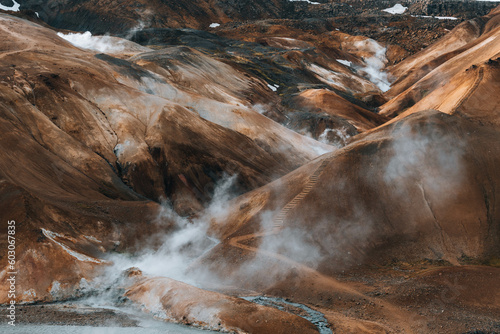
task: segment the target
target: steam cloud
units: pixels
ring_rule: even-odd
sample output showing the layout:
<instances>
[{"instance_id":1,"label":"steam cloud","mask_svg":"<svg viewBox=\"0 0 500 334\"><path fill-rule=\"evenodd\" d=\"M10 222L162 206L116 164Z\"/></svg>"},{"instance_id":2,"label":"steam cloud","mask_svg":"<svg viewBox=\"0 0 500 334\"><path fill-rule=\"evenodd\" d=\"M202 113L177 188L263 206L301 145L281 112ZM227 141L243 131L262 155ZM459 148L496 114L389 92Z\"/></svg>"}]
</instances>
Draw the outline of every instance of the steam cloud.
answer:
<instances>
[{"instance_id":1,"label":"steam cloud","mask_svg":"<svg viewBox=\"0 0 500 334\"><path fill-rule=\"evenodd\" d=\"M346 145L348 139L351 137L347 132L345 128L337 129L330 129L328 128L324 130L324 132L318 137L318 141L322 142L323 143L336 146L340 148ZM331 133L334 137L338 138L339 142L332 142L329 138Z\"/></svg>"},{"instance_id":2,"label":"steam cloud","mask_svg":"<svg viewBox=\"0 0 500 334\"><path fill-rule=\"evenodd\" d=\"M193 285L198 287L202 281L210 280L209 273L202 270L189 270L194 261L220 242L207 234L209 222L199 219L191 220L178 216L168 202L163 202L157 217L158 223L166 229L169 222L175 222L174 231L161 236L161 246L157 249L145 248L138 254L131 255L123 254L114 254L110 259L114 264L106 273L107 285L117 279L117 275L132 267L138 268L148 276L154 276L167 277ZM207 209L207 213L211 216L223 215L227 210L227 203L231 196L230 189L236 180L237 175L225 177L216 185L211 203Z\"/></svg>"},{"instance_id":3,"label":"steam cloud","mask_svg":"<svg viewBox=\"0 0 500 334\"><path fill-rule=\"evenodd\" d=\"M106 53L113 54L122 53L129 50L134 51L142 48L129 41L137 31L144 29L147 25L146 21L140 20L135 27L129 30L124 39L107 35L101 36L93 36L91 32L87 31L83 33L71 33L65 34L58 32L57 35L77 47L95 51L101 53ZM144 16L151 16L149 12L141 14Z\"/></svg>"},{"instance_id":4,"label":"steam cloud","mask_svg":"<svg viewBox=\"0 0 500 334\"><path fill-rule=\"evenodd\" d=\"M402 180L412 179L418 181L425 188L438 195L443 199L453 195L462 182L463 168L462 156L465 144L462 139L456 138L430 121L423 122L416 127L405 124L394 131L395 140L392 146L393 154L386 167L384 177L385 183L400 185ZM398 191L403 192L403 187L397 187Z\"/></svg>"},{"instance_id":5,"label":"steam cloud","mask_svg":"<svg viewBox=\"0 0 500 334\"><path fill-rule=\"evenodd\" d=\"M122 52L125 48L124 42L110 36L94 36L88 31L83 33L74 33L64 34L59 32L57 35L62 38L74 45L80 48L92 50L102 53L117 53Z\"/></svg>"},{"instance_id":6,"label":"steam cloud","mask_svg":"<svg viewBox=\"0 0 500 334\"><path fill-rule=\"evenodd\" d=\"M370 39L365 40L356 42L353 44L360 50L364 50L368 52L373 53L373 56L364 59L366 66L359 69L365 73L367 78L372 82L383 92L389 91L391 85L390 85L387 74L383 70L387 62L385 54L387 49L382 46L374 40Z\"/></svg>"}]
</instances>

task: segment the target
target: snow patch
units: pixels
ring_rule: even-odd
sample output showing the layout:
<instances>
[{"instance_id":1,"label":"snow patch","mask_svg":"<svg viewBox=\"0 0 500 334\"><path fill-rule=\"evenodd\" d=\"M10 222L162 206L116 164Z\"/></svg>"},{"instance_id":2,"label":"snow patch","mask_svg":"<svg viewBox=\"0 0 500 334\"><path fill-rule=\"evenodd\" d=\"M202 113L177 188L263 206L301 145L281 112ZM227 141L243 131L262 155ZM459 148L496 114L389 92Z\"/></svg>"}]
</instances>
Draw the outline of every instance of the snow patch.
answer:
<instances>
[{"instance_id":1,"label":"snow patch","mask_svg":"<svg viewBox=\"0 0 500 334\"><path fill-rule=\"evenodd\" d=\"M407 9L407 7L405 7L400 4L397 4L392 7L385 9L381 10L383 11L394 15L395 14L403 14Z\"/></svg>"},{"instance_id":2,"label":"snow patch","mask_svg":"<svg viewBox=\"0 0 500 334\"><path fill-rule=\"evenodd\" d=\"M315 2L308 0L288 0L292 2L295 1L301 1L306 2L310 4L318 5L320 4L319 2Z\"/></svg>"},{"instance_id":3,"label":"snow patch","mask_svg":"<svg viewBox=\"0 0 500 334\"><path fill-rule=\"evenodd\" d=\"M19 10L20 4L18 3L14 0L11 1L13 1L13 5L12 7L8 7L0 4L0 9L7 11L11 11L18 12Z\"/></svg>"},{"instance_id":4,"label":"snow patch","mask_svg":"<svg viewBox=\"0 0 500 334\"><path fill-rule=\"evenodd\" d=\"M69 247L62 243L55 240L56 237L64 238L65 237L57 233L41 228L42 232L48 239L62 247L68 254L80 261L87 262L99 263L99 264L104 262L102 261L97 259L75 251L69 248Z\"/></svg>"},{"instance_id":5,"label":"snow patch","mask_svg":"<svg viewBox=\"0 0 500 334\"><path fill-rule=\"evenodd\" d=\"M220 26L220 24L218 23L213 23L208 26L211 28L216 28Z\"/></svg>"},{"instance_id":6,"label":"snow patch","mask_svg":"<svg viewBox=\"0 0 500 334\"><path fill-rule=\"evenodd\" d=\"M58 294L61 290L60 283L58 281L54 281L51 286L50 290L50 294L53 296Z\"/></svg>"},{"instance_id":7,"label":"snow patch","mask_svg":"<svg viewBox=\"0 0 500 334\"><path fill-rule=\"evenodd\" d=\"M352 64L352 62L346 60L340 59L336 59L337 61L338 62L348 67L350 67Z\"/></svg>"},{"instance_id":8,"label":"snow patch","mask_svg":"<svg viewBox=\"0 0 500 334\"><path fill-rule=\"evenodd\" d=\"M429 18L437 19L442 20L456 20L459 19L455 17L441 16L434 16L416 15L412 15L412 17Z\"/></svg>"},{"instance_id":9,"label":"snow patch","mask_svg":"<svg viewBox=\"0 0 500 334\"><path fill-rule=\"evenodd\" d=\"M342 83L355 80L356 84L349 88L352 90L358 92L365 92L367 85L371 88L376 88L375 84L366 79L362 79L359 77L354 76L345 74L340 72L335 72L324 68L315 64L307 64L307 69L314 73L317 78L328 85L340 90L346 91L346 86Z\"/></svg>"},{"instance_id":10,"label":"snow patch","mask_svg":"<svg viewBox=\"0 0 500 334\"><path fill-rule=\"evenodd\" d=\"M31 297L36 298L37 295L35 290L32 288L30 288L30 289L24 292L23 295L23 299L29 299Z\"/></svg>"},{"instance_id":11,"label":"snow patch","mask_svg":"<svg viewBox=\"0 0 500 334\"><path fill-rule=\"evenodd\" d=\"M456 20L459 18L446 16L440 17L442 16L437 16L434 18L442 20Z\"/></svg>"},{"instance_id":12,"label":"snow patch","mask_svg":"<svg viewBox=\"0 0 500 334\"><path fill-rule=\"evenodd\" d=\"M81 278L80 282L79 283L79 288L82 290L88 290L92 288L92 286L85 278Z\"/></svg>"},{"instance_id":13,"label":"snow patch","mask_svg":"<svg viewBox=\"0 0 500 334\"><path fill-rule=\"evenodd\" d=\"M266 85L274 92L276 92L280 86L275 84L274 85L268 84Z\"/></svg>"}]
</instances>

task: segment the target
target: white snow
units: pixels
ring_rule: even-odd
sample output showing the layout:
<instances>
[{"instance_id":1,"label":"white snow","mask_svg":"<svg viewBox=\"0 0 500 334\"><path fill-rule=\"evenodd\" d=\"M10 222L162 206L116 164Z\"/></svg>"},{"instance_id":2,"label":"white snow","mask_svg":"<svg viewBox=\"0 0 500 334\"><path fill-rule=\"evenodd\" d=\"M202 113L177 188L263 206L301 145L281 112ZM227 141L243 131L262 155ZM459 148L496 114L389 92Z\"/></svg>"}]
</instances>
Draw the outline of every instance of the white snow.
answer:
<instances>
[{"instance_id":1,"label":"white snow","mask_svg":"<svg viewBox=\"0 0 500 334\"><path fill-rule=\"evenodd\" d=\"M315 2L308 0L288 0L291 1L304 1L310 4L312 4L316 5L320 4L319 2Z\"/></svg>"},{"instance_id":2,"label":"white snow","mask_svg":"<svg viewBox=\"0 0 500 334\"><path fill-rule=\"evenodd\" d=\"M280 85L274 84L275 85L267 84L268 87L274 92L276 92L278 90L279 86Z\"/></svg>"},{"instance_id":3,"label":"white snow","mask_svg":"<svg viewBox=\"0 0 500 334\"><path fill-rule=\"evenodd\" d=\"M345 60L341 59L337 59L337 63L338 62L348 67L350 67L352 64L352 62Z\"/></svg>"},{"instance_id":4,"label":"white snow","mask_svg":"<svg viewBox=\"0 0 500 334\"><path fill-rule=\"evenodd\" d=\"M437 16L434 18L442 20L457 20L457 18L455 17L445 17Z\"/></svg>"},{"instance_id":5,"label":"white snow","mask_svg":"<svg viewBox=\"0 0 500 334\"><path fill-rule=\"evenodd\" d=\"M84 236L87 240L92 241L97 243L101 243L103 242L99 240L92 236L88 236L84 235Z\"/></svg>"},{"instance_id":6,"label":"white snow","mask_svg":"<svg viewBox=\"0 0 500 334\"><path fill-rule=\"evenodd\" d=\"M8 7L0 4L0 9L8 11L13 11L18 12L19 10L20 4L15 1L16 0L12 0L14 4L12 7Z\"/></svg>"},{"instance_id":7,"label":"white snow","mask_svg":"<svg viewBox=\"0 0 500 334\"><path fill-rule=\"evenodd\" d=\"M84 254L82 254L71 249L69 247L62 243L55 240L56 237L63 237L63 236L57 233L42 228L42 232L46 238L47 237L50 240L62 247L68 254L80 261L90 262L97 263L103 263L103 261L93 258Z\"/></svg>"},{"instance_id":8,"label":"white snow","mask_svg":"<svg viewBox=\"0 0 500 334\"><path fill-rule=\"evenodd\" d=\"M259 104L255 104L257 105L254 105L252 109L260 114L264 115L267 111L267 109L265 105Z\"/></svg>"},{"instance_id":9,"label":"white snow","mask_svg":"<svg viewBox=\"0 0 500 334\"><path fill-rule=\"evenodd\" d=\"M220 24L218 23L213 23L208 27L212 28L216 28L220 26Z\"/></svg>"},{"instance_id":10,"label":"white snow","mask_svg":"<svg viewBox=\"0 0 500 334\"><path fill-rule=\"evenodd\" d=\"M24 292L23 294L23 298L28 299L30 297L34 297L34 299L37 295L36 296L36 291L32 288L30 288L30 289Z\"/></svg>"},{"instance_id":11,"label":"white snow","mask_svg":"<svg viewBox=\"0 0 500 334\"><path fill-rule=\"evenodd\" d=\"M456 17L452 17L436 16L432 16L416 15L412 15L412 17L430 18L431 18L443 20L457 20L457 18Z\"/></svg>"},{"instance_id":12,"label":"white snow","mask_svg":"<svg viewBox=\"0 0 500 334\"><path fill-rule=\"evenodd\" d=\"M115 146L114 151L115 154L118 158L126 151L134 150L135 144L129 140L125 140L123 143L119 143Z\"/></svg>"},{"instance_id":13,"label":"white snow","mask_svg":"<svg viewBox=\"0 0 500 334\"><path fill-rule=\"evenodd\" d=\"M387 12L391 14L403 14L407 9L407 7L405 7L400 4L397 4L393 6L393 7L382 10L382 11Z\"/></svg>"},{"instance_id":14,"label":"white snow","mask_svg":"<svg viewBox=\"0 0 500 334\"><path fill-rule=\"evenodd\" d=\"M51 286L50 293L50 294L54 296L55 295L59 293L61 289L60 284L58 281L54 281Z\"/></svg>"}]
</instances>

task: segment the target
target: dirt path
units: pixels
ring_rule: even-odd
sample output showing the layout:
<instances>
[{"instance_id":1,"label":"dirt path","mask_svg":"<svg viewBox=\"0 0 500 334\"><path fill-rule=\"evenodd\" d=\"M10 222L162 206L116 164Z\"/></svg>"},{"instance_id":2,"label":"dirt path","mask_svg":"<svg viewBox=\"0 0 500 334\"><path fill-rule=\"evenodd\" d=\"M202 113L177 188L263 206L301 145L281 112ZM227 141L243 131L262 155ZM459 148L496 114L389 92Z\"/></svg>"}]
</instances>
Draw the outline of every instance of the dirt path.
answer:
<instances>
[{"instance_id":1,"label":"dirt path","mask_svg":"<svg viewBox=\"0 0 500 334\"><path fill-rule=\"evenodd\" d=\"M27 52L32 51L36 49L36 42L30 38L23 35L13 30L15 28L13 24L7 24L5 25L0 25L0 38L5 39L7 35L9 39L15 38L16 40L21 41L25 44L23 48L18 49L5 52L0 50L0 58L3 58L9 55L15 54L23 52ZM0 20L9 20L4 18L0 17ZM7 27L11 29L6 30Z\"/></svg>"},{"instance_id":2,"label":"dirt path","mask_svg":"<svg viewBox=\"0 0 500 334\"><path fill-rule=\"evenodd\" d=\"M260 232L234 237L228 241L230 245L247 251L254 252L268 256L288 264L309 274L316 279L318 283L322 282L326 285L337 291L347 293L354 297L373 302L379 307L384 308L383 312L387 312L388 316L394 324L397 324L406 333L414 333L411 329L415 321L412 317L412 313L401 310L396 306L382 300L377 299L373 299L365 295L349 284L340 282L333 278L325 276L316 270L282 255L265 250L242 243L248 240L277 234L285 227L285 221L289 213L308 195L318 182L320 176L328 164L333 160L333 156L322 161L311 176L301 192L298 194L282 208L278 215L274 216L272 229L266 230ZM385 325L382 323L377 323L382 329Z\"/></svg>"},{"instance_id":3,"label":"dirt path","mask_svg":"<svg viewBox=\"0 0 500 334\"><path fill-rule=\"evenodd\" d=\"M304 267L304 265L299 263L279 254L259 249L259 248L243 244L243 242L252 239L277 234L284 228L285 221L289 213L307 196L317 183L320 176L328 164L333 160L332 156L322 161L308 180L302 191L298 194L280 210L279 214L274 217L273 222L273 228L269 230L231 238L228 242L231 246L246 250L263 254L297 266Z\"/></svg>"}]
</instances>

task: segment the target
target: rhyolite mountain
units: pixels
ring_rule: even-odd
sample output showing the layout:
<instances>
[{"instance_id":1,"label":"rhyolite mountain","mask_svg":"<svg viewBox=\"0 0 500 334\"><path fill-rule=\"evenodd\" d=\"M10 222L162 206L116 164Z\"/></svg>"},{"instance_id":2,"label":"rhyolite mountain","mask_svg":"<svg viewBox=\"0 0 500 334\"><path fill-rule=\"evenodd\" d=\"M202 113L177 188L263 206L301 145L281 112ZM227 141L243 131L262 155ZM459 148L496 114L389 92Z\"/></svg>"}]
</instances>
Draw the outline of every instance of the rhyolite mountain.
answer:
<instances>
[{"instance_id":1,"label":"rhyolite mountain","mask_svg":"<svg viewBox=\"0 0 500 334\"><path fill-rule=\"evenodd\" d=\"M101 283L112 267L119 280L105 283L117 302L142 309L158 317L214 330L255 333L315 333L319 330L292 307L278 309L244 300L240 296L265 295L304 304L323 313L332 331L344 333L462 333L498 331L500 308L500 215L500 173L499 83L500 77L500 9L456 25L449 33L444 30L427 41L432 45L416 53L404 48L408 35L393 35L399 41L382 44L358 34L339 31L326 20L276 20L285 1L222 3L233 12L221 12L212 2L135 2L134 8L125 1L20 2L22 6L32 5L43 20L58 27L114 33L118 36L82 36L90 42L79 47L25 12L0 15L0 229L7 231L7 221L16 220L17 303L55 302L103 293ZM119 271L114 261L170 246L175 234L187 236L201 229L206 235L201 239L187 239L180 249L190 255L184 271L192 284L149 273L148 266ZM179 16L165 15L162 22L141 26L137 26L151 4L164 5ZM211 32L178 27L205 27L215 19L236 21ZM387 92L371 81L379 76L393 84ZM6 255L2 250L0 279L7 276ZM0 287L0 303L8 303L5 286ZM253 16L249 7L270 17ZM7 249L7 238L1 238L0 249ZM159 267L168 257L158 257L155 262ZM205 21L191 20L210 12ZM304 8L317 6L301 2Z\"/></svg>"},{"instance_id":2,"label":"rhyolite mountain","mask_svg":"<svg viewBox=\"0 0 500 334\"><path fill-rule=\"evenodd\" d=\"M469 19L487 14L492 8L496 7L495 3L476 1L458 1L448 2L440 0L410 1L365 1L351 0L336 2L324 0L312 1L268 0L245 0L241 1L227 0L200 0L196 1L182 0L175 1L163 0L144 1L114 0L53 0L49 1L37 0L19 0L20 9L38 13L38 17L55 27L80 31L87 30L97 33L116 33L144 26L155 28L187 28L206 29L213 23L240 22L250 20L273 19L294 19L305 20L352 16L372 17L369 21L380 21L381 11L399 2L408 7L408 12L413 15L440 16L456 16L462 19ZM12 0L2 0L0 3L6 6L13 6ZM363 28L358 23L357 28ZM387 17L392 15L385 13Z\"/></svg>"}]
</instances>

